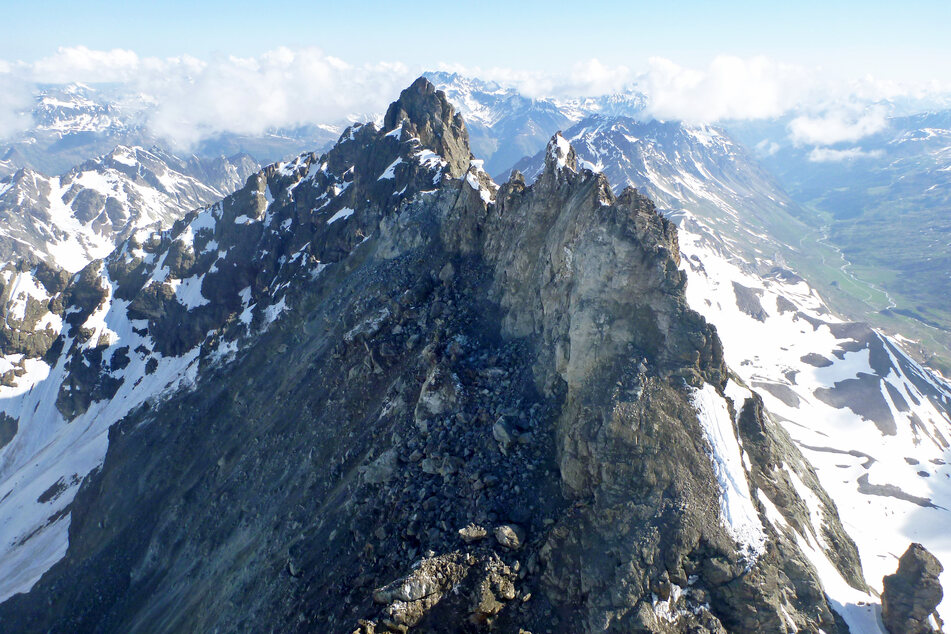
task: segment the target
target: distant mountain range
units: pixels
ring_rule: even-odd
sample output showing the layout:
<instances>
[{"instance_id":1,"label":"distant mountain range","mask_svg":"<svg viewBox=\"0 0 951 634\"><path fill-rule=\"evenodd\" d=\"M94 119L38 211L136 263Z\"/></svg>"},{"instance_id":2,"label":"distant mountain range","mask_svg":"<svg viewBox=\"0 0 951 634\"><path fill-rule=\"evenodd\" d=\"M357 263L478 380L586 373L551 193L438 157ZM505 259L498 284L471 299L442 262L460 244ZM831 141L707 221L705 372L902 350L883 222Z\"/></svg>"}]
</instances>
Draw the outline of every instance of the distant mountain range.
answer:
<instances>
[{"instance_id":1,"label":"distant mountain range","mask_svg":"<svg viewBox=\"0 0 951 634\"><path fill-rule=\"evenodd\" d=\"M127 94L107 85L94 87L80 84L48 86L38 95L31 114L33 125L13 138L0 140L0 180L21 168L28 168L47 176L62 174L87 160L109 153L118 146L156 148L165 153L180 155L182 150L150 132L148 121L153 105L144 96ZM296 155L305 148L324 148L336 140L348 122L342 121L331 124L308 125L290 129L277 129L255 136L226 133L203 139L192 152L200 159L247 154L262 162L271 162Z\"/></svg>"},{"instance_id":2,"label":"distant mountain range","mask_svg":"<svg viewBox=\"0 0 951 634\"><path fill-rule=\"evenodd\" d=\"M424 75L445 93L466 117L474 153L485 160L485 169L492 174L500 174L525 156L534 154L547 143L554 131L567 128L586 116L594 114L635 116L643 110L646 101L642 94L634 92L623 94L560 101L546 98L534 99L523 96L514 89L453 73L431 72Z\"/></svg>"},{"instance_id":3,"label":"distant mountain range","mask_svg":"<svg viewBox=\"0 0 951 634\"><path fill-rule=\"evenodd\" d=\"M166 228L188 211L212 203L243 185L248 176L258 169L258 164L249 155L236 155L228 159L180 159L157 149L149 150L120 146L104 156L84 162L60 176L45 176L29 168L20 169L0 185L0 261L8 262L20 257L31 257L76 272L92 260L104 258L123 240L140 229L149 228L157 231Z\"/></svg>"}]
</instances>

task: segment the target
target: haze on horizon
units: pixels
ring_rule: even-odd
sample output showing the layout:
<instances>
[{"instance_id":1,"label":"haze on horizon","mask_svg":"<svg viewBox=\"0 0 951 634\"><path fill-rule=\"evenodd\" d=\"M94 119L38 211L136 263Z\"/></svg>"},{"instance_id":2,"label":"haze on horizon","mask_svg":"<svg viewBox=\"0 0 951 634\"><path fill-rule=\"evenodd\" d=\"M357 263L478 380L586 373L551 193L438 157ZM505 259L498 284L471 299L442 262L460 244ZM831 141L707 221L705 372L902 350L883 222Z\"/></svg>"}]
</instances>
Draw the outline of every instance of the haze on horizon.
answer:
<instances>
[{"instance_id":1,"label":"haze on horizon","mask_svg":"<svg viewBox=\"0 0 951 634\"><path fill-rule=\"evenodd\" d=\"M945 34L951 19L951 4L940 0L910 0L899 8L889 2L737 2L713 4L697 0L682 1L675 7L639 6L612 0L584 6L565 2L492 3L461 8L411 2L394 5L368 0L262 11L259 4L233 1L142 3L132 6L112 0L102 0L78 11L71 3L55 0L43 12L27 5L7 6L8 36L0 44L0 137L10 137L31 124L28 112L43 84L107 84L131 108L149 106L149 127L185 148L217 132L257 133L277 127L334 122L379 114L404 86L425 70L449 70L514 87L527 96L564 98L636 90L648 96L647 116L701 123L729 119L759 119L794 115L807 121L789 129L793 141L831 143L877 129L888 114L947 108L951 101L951 44Z\"/></svg>"}]
</instances>

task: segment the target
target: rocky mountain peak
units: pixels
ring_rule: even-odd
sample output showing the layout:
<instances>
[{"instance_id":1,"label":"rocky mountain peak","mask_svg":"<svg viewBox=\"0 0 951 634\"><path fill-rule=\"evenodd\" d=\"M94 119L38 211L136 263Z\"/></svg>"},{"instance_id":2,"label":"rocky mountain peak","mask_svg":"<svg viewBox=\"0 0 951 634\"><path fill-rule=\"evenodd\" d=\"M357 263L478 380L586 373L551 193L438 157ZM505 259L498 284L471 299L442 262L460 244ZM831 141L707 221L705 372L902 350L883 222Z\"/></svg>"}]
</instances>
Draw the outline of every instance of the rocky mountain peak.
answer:
<instances>
[{"instance_id":1,"label":"rocky mountain peak","mask_svg":"<svg viewBox=\"0 0 951 634\"><path fill-rule=\"evenodd\" d=\"M456 179L466 172L472 159L467 128L461 116L449 102L444 92L437 90L425 77L421 77L401 93L400 98L389 106L384 119L384 131L392 131L402 124L408 131L410 135L419 138L422 146L431 150L442 156L449 164L449 171Z\"/></svg>"},{"instance_id":2,"label":"rocky mountain peak","mask_svg":"<svg viewBox=\"0 0 951 634\"><path fill-rule=\"evenodd\" d=\"M545 157L545 171L550 172L556 172L562 169L567 169L573 172L577 172L577 157L575 151L559 130L552 138L547 145Z\"/></svg>"}]
</instances>

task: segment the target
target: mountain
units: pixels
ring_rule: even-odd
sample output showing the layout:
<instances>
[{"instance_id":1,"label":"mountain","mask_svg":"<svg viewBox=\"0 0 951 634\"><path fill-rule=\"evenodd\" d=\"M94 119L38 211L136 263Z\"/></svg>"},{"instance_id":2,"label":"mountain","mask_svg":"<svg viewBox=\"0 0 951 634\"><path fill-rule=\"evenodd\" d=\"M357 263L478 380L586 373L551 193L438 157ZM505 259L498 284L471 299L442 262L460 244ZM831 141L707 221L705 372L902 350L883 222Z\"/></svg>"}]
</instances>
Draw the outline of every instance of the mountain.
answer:
<instances>
[{"instance_id":1,"label":"mountain","mask_svg":"<svg viewBox=\"0 0 951 634\"><path fill-rule=\"evenodd\" d=\"M568 130L563 137L576 150L579 161L609 176L615 191L632 184L656 200L662 213L676 222L689 304L715 326L724 343L726 365L748 386L757 389L771 418L783 426L810 463L837 506L847 530L856 541L869 582L877 592L910 541L923 543L942 560L951 562L951 553L943 529L951 520L951 384L915 362L905 349L906 340L893 338L862 323L856 323L837 315L795 267L810 260L812 251L781 237L809 233L796 217L804 214L745 150L721 130L670 123L641 123L625 118L593 118ZM529 181L544 170L546 153L520 163Z\"/></svg>"},{"instance_id":2,"label":"mountain","mask_svg":"<svg viewBox=\"0 0 951 634\"><path fill-rule=\"evenodd\" d=\"M819 631L862 630L875 613L853 599L868 596L859 558L831 500L786 432L765 415L761 399L728 370L718 332L688 305L686 265L674 226L632 188L615 194L605 175L578 167L573 148L560 135L551 139L534 185L516 176L499 188L471 154L466 125L443 94L421 77L390 106L381 124L352 125L329 152L266 167L224 200L185 217L162 233L136 232L108 256L70 277L43 265L6 273L9 283L32 288L18 334L5 326L4 362L12 367L0 392L4 445L0 452L0 567L2 571L0 618L8 630L187 631L480 631Z\"/></svg>"},{"instance_id":3,"label":"mountain","mask_svg":"<svg viewBox=\"0 0 951 634\"><path fill-rule=\"evenodd\" d=\"M45 86L38 95L31 112L32 125L15 137L0 140L0 158L5 164L0 169L0 178L25 168L47 175L64 173L80 163L108 153L117 146L151 146L155 141L145 127L142 112L149 105L137 99L125 100L108 87L101 90L82 84Z\"/></svg>"},{"instance_id":4,"label":"mountain","mask_svg":"<svg viewBox=\"0 0 951 634\"><path fill-rule=\"evenodd\" d=\"M116 245L134 232L143 228L164 229L186 212L215 201L244 184L247 177L259 167L248 155L236 155L226 159L180 159L156 149L150 151L140 148L119 146L106 155L85 162L60 176L48 177L29 169L21 169L5 182L0 182L0 261L8 262L20 257L44 260L72 272L78 271L91 261L108 255Z\"/></svg>"},{"instance_id":5,"label":"mountain","mask_svg":"<svg viewBox=\"0 0 951 634\"><path fill-rule=\"evenodd\" d=\"M765 257L780 263L790 258L797 258L798 240L810 228L794 216L806 215L800 210L792 214L795 205L769 173L762 169L746 149L721 130L711 126L687 126L677 122L640 121L627 117L590 116L567 130L565 137L576 150L582 165L607 176L616 189L630 184L646 192L669 216L676 217L687 211L703 219L711 229L731 238L734 247L753 265ZM532 157L527 157L514 166L532 181L543 167L543 155L539 153Z\"/></svg>"},{"instance_id":6,"label":"mountain","mask_svg":"<svg viewBox=\"0 0 951 634\"><path fill-rule=\"evenodd\" d=\"M460 75L456 73L430 72L424 74L437 88L444 91L449 99L466 118L474 153L485 160L485 168L491 174L501 173L526 156L530 156L543 149L554 132L569 126L584 117L594 114L634 116L643 110L646 102L644 96L634 92L596 97L559 100L548 98L533 99L523 96L513 88Z\"/></svg>"},{"instance_id":7,"label":"mountain","mask_svg":"<svg viewBox=\"0 0 951 634\"><path fill-rule=\"evenodd\" d=\"M951 312L946 298L951 294L951 248L944 237L950 229L947 212L951 199L951 110L930 113L883 118L881 129L858 140L817 147L791 139L792 121L788 119L764 122L730 123L730 130L749 147L757 147L761 163L774 174L793 199L819 217L824 240L841 251L844 267L858 283L847 289L844 306L855 312L864 311L873 323L922 341L922 356L946 374L951 373Z\"/></svg>"},{"instance_id":8,"label":"mountain","mask_svg":"<svg viewBox=\"0 0 951 634\"><path fill-rule=\"evenodd\" d=\"M794 268L810 282L836 311L893 333L901 333L915 341L906 343L916 360L947 375L951 374L951 333L946 302L948 277L947 246L941 239L946 223L949 138L948 111L929 114L894 116L882 130L855 143L845 142L821 148L793 144L790 133L791 115L777 119L726 122L732 150L752 158L743 163L758 170L755 181L770 181L775 200L760 197L754 206L775 207L779 199L787 205L785 212L771 217L782 220L775 244L796 246L795 250L784 249L783 257L797 257ZM645 115L646 97L636 92L568 100L527 99L513 89L450 73L429 73L431 79L468 118L481 122L473 125L474 149L500 181L521 158L539 153L550 135L578 124L583 119L629 117L660 132L666 124L672 132L679 124L654 121ZM698 179L706 178L691 165L677 165ZM746 185L732 182L727 189L741 191ZM716 212L714 201L706 201L707 210ZM664 195L657 187L650 195ZM885 104L898 111L899 105ZM623 182L611 175L613 183Z\"/></svg>"},{"instance_id":9,"label":"mountain","mask_svg":"<svg viewBox=\"0 0 951 634\"><path fill-rule=\"evenodd\" d=\"M545 146L553 131L571 124L572 119L551 99L533 99L523 96L513 88L503 87L494 82L486 82L454 73L430 72L423 75L446 94L448 98L466 118L473 151L485 160L485 167L489 173L495 173L510 166L524 156L533 154Z\"/></svg>"},{"instance_id":10,"label":"mountain","mask_svg":"<svg viewBox=\"0 0 951 634\"><path fill-rule=\"evenodd\" d=\"M22 169L28 169L47 176L66 172L84 162L109 153L118 146L151 148L158 153L175 154L181 151L167 140L158 137L150 130L149 119L157 105L146 95L128 94L111 85L68 84L46 86L42 88L30 113L33 125L12 138L0 139L0 180ZM249 155L262 162L270 162L298 154L304 148L330 146L337 138L345 125L339 123L324 125L309 125L269 131L259 135L246 135L225 132L202 139L193 150L200 160L215 159L221 156Z\"/></svg>"}]
</instances>

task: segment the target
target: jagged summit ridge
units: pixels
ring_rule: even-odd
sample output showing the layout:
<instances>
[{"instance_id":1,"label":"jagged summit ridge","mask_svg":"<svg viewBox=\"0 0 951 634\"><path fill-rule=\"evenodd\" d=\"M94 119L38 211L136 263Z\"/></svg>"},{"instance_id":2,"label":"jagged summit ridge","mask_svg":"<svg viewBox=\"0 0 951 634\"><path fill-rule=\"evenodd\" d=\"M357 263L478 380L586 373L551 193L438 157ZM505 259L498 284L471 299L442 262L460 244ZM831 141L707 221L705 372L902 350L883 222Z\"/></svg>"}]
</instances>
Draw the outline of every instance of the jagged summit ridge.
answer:
<instances>
[{"instance_id":1,"label":"jagged summit ridge","mask_svg":"<svg viewBox=\"0 0 951 634\"><path fill-rule=\"evenodd\" d=\"M579 153L579 163L608 175L616 190L629 184L638 186L656 201L661 212L677 224L682 266L688 273L687 302L717 327L729 368L762 396L765 409L782 424L813 467L862 554L866 574L873 588L880 591L882 576L893 571L893 555L904 551L909 541L922 541L942 559L950 555L940 537L922 534L923 527L944 525L949 522L948 441L951 430L951 390L946 381L917 364L903 348L906 344L860 323L851 323L833 312L808 281L794 273L799 241L807 229L788 212L794 203L745 151L722 130L669 123L641 123L622 117L591 117L565 133ZM875 596L857 594L844 584L828 582L828 592L853 611L853 631L876 627L875 609L881 609ZM814 529L796 519L793 523L774 516L770 520L799 529L810 557L835 562L843 550L815 538L827 529L820 515ZM542 152L520 165L529 180L545 178L547 152ZM809 479L798 467L788 476L803 501L811 500ZM782 460L783 469L788 471L792 461Z\"/></svg>"},{"instance_id":2,"label":"jagged summit ridge","mask_svg":"<svg viewBox=\"0 0 951 634\"><path fill-rule=\"evenodd\" d=\"M448 162L451 175L457 178L466 172L473 157L470 151L468 132L465 123L442 91L438 91L426 78L420 77L409 87L402 92L399 99L390 105L384 118L383 129L388 132L405 123L409 135L418 138L423 146L432 150Z\"/></svg>"},{"instance_id":3,"label":"jagged summit ridge","mask_svg":"<svg viewBox=\"0 0 951 634\"><path fill-rule=\"evenodd\" d=\"M22 630L77 628L116 630L266 629L340 631L543 628L555 619L568 631L840 630L816 575L789 537L760 521L765 547L746 549L721 509L723 494L709 435L717 432L730 451L739 495L759 511L756 481L744 470L744 456L765 473L777 453L751 435L740 445L733 427L738 409L769 439L772 432L741 390L732 396L718 336L686 303L673 226L632 189L615 198L604 175L575 167L529 187L517 177L495 191L468 153L464 124L432 87L418 81L391 107L383 130L369 124L350 128L331 151L268 167L250 178L243 189L156 235L134 235L104 262L94 262L44 306L63 320L55 340L30 366L46 371L18 375L16 389L2 392L4 410L26 430L40 391L53 406L53 443L87 428L100 440L110 424L108 452L80 466L43 463L29 490L0 489L3 526L20 546L1 555L50 567L63 553L42 551L72 522L65 558L29 591L0 605L0 618ZM29 527L15 524L21 509L34 510ZM705 414L695 405L698 391L705 393ZM19 582L30 588L45 568ZM29 439L17 432L7 450ZM185 389L165 391L171 378Z\"/></svg>"}]
</instances>

